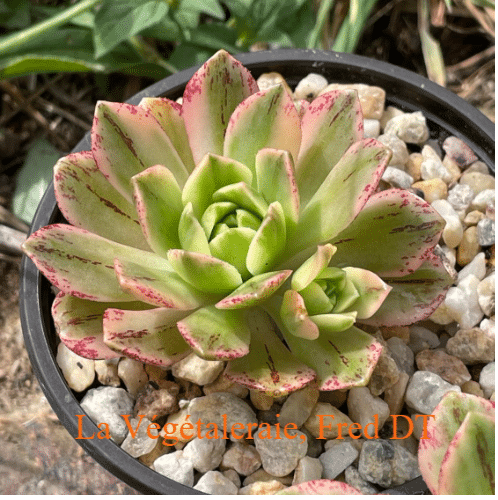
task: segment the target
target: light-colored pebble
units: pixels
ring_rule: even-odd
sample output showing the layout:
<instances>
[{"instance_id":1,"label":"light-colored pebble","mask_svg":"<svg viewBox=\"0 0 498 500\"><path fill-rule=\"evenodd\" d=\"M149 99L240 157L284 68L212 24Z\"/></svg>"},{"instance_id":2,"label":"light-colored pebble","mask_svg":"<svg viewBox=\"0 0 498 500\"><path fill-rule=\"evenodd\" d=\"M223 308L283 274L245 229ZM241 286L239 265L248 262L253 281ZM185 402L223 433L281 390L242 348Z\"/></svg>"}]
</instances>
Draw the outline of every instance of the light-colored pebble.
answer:
<instances>
[{"instance_id":1,"label":"light-colored pebble","mask_svg":"<svg viewBox=\"0 0 498 500\"><path fill-rule=\"evenodd\" d=\"M224 368L224 361L213 361L205 360L199 357L193 352L186 357L176 363L172 367L172 373L174 377L184 379L199 385L203 385L211 383L215 380Z\"/></svg>"},{"instance_id":2,"label":"light-colored pebble","mask_svg":"<svg viewBox=\"0 0 498 500\"><path fill-rule=\"evenodd\" d=\"M485 218L485 214L482 212L478 210L474 210L466 214L466 215L463 221L466 226L470 226L477 225L477 223L481 220Z\"/></svg>"},{"instance_id":3,"label":"light-colored pebble","mask_svg":"<svg viewBox=\"0 0 498 500\"><path fill-rule=\"evenodd\" d=\"M394 134L407 143L422 144L429 138L429 131L426 123L426 119L420 111L412 113L407 113L393 117L386 125L384 132L387 134Z\"/></svg>"},{"instance_id":4,"label":"light-colored pebble","mask_svg":"<svg viewBox=\"0 0 498 500\"><path fill-rule=\"evenodd\" d=\"M407 162L409 157L409 153L406 144L400 139L396 135L390 134L384 134L378 137L378 141L384 145L390 148L393 154L391 158L389 163L390 165L403 166Z\"/></svg>"},{"instance_id":5,"label":"light-colored pebble","mask_svg":"<svg viewBox=\"0 0 498 500\"><path fill-rule=\"evenodd\" d=\"M439 178L448 183L452 181L452 177L440 159L432 158L423 159L421 166L421 178L424 180Z\"/></svg>"},{"instance_id":6,"label":"light-colored pebble","mask_svg":"<svg viewBox=\"0 0 498 500\"><path fill-rule=\"evenodd\" d=\"M266 472L263 468L259 468L258 470L246 477L243 481L242 485L245 486L256 482L271 481L276 480L280 482L286 486L292 485L293 474L281 477L277 477Z\"/></svg>"},{"instance_id":7,"label":"light-colored pebble","mask_svg":"<svg viewBox=\"0 0 498 500\"><path fill-rule=\"evenodd\" d=\"M416 182L411 186L415 189L420 189L424 194L424 198L428 203L432 203L436 200L442 199L446 199L448 195L447 185L442 179L438 178L435 178L417 182Z\"/></svg>"},{"instance_id":8,"label":"light-colored pebble","mask_svg":"<svg viewBox=\"0 0 498 500\"><path fill-rule=\"evenodd\" d=\"M87 359L79 356L69 349L61 342L58 346L56 360L58 365L62 372L64 377L70 388L78 392L84 391L86 389L92 384L95 378L95 364L94 360Z\"/></svg>"},{"instance_id":9,"label":"light-colored pebble","mask_svg":"<svg viewBox=\"0 0 498 500\"><path fill-rule=\"evenodd\" d=\"M292 485L310 481L313 480L317 480L322 478L323 468L321 461L317 458L312 458L308 456L305 456L298 461L298 464L295 470Z\"/></svg>"},{"instance_id":10,"label":"light-colored pebble","mask_svg":"<svg viewBox=\"0 0 498 500\"><path fill-rule=\"evenodd\" d=\"M118 366L119 358L113 358L115 359L101 360L95 360L95 371L97 375L99 382L103 385L115 387L120 387L121 381L118 375Z\"/></svg>"},{"instance_id":11,"label":"light-colored pebble","mask_svg":"<svg viewBox=\"0 0 498 500\"><path fill-rule=\"evenodd\" d=\"M479 193L475 196L471 203L470 208L474 210L478 210L484 212L488 206L495 206L495 189L485 189Z\"/></svg>"},{"instance_id":12,"label":"light-colored pebble","mask_svg":"<svg viewBox=\"0 0 498 500\"><path fill-rule=\"evenodd\" d=\"M389 408L386 402L380 398L372 395L367 387L354 387L349 391L347 405L350 418L356 423L359 423L366 433L365 426L376 421L380 430L389 416ZM368 432L372 432L369 425Z\"/></svg>"},{"instance_id":13,"label":"light-colored pebble","mask_svg":"<svg viewBox=\"0 0 498 500\"><path fill-rule=\"evenodd\" d=\"M478 240L478 232L476 226L471 226L466 229L463 233L459 246L457 250L457 262L461 267L465 266L471 262L474 258L481 250Z\"/></svg>"},{"instance_id":14,"label":"light-colored pebble","mask_svg":"<svg viewBox=\"0 0 498 500\"><path fill-rule=\"evenodd\" d=\"M414 354L411 348L407 344L397 337L393 337L387 341L387 345L391 353L391 355L395 361L399 369L411 376L414 372Z\"/></svg>"},{"instance_id":15,"label":"light-colored pebble","mask_svg":"<svg viewBox=\"0 0 498 500\"><path fill-rule=\"evenodd\" d=\"M285 79L280 73L274 72L264 73L257 79L257 83L260 90L266 90L269 88L276 86L280 84L283 85L286 90L291 94L293 94L287 83Z\"/></svg>"},{"instance_id":16,"label":"light-colored pebble","mask_svg":"<svg viewBox=\"0 0 498 500\"><path fill-rule=\"evenodd\" d=\"M472 172L466 171L459 180L460 184L465 184L470 186L476 195L480 193L485 190L494 189L495 184L494 177L490 175L477 172Z\"/></svg>"},{"instance_id":17,"label":"light-colored pebble","mask_svg":"<svg viewBox=\"0 0 498 500\"><path fill-rule=\"evenodd\" d=\"M397 108L393 106L387 106L384 111L380 120L381 125L382 129L384 129L389 120L394 117L397 116L404 114L404 112L398 108Z\"/></svg>"},{"instance_id":18,"label":"light-colored pebble","mask_svg":"<svg viewBox=\"0 0 498 500\"><path fill-rule=\"evenodd\" d=\"M418 353L416 357L417 368L422 371L429 371L438 375L443 379L451 384L460 386L465 382L471 380L471 376L468 370L462 361L456 357L448 354L441 350L425 350Z\"/></svg>"},{"instance_id":19,"label":"light-colored pebble","mask_svg":"<svg viewBox=\"0 0 498 500\"><path fill-rule=\"evenodd\" d=\"M410 326L410 340L408 345L412 351L416 354L420 351L425 349L434 348L438 347L440 343L439 338L435 333L424 327L420 326Z\"/></svg>"},{"instance_id":20,"label":"light-colored pebble","mask_svg":"<svg viewBox=\"0 0 498 500\"><path fill-rule=\"evenodd\" d=\"M250 485L240 488L238 495L273 495L287 487L277 480L272 481L263 481L251 483Z\"/></svg>"},{"instance_id":21,"label":"light-colored pebble","mask_svg":"<svg viewBox=\"0 0 498 500\"><path fill-rule=\"evenodd\" d=\"M384 400L389 407L389 411L391 415L395 415L400 414L404 403L404 397L405 393L410 377L407 373L401 371L397 382L392 386L386 389L384 396Z\"/></svg>"},{"instance_id":22,"label":"light-colored pebble","mask_svg":"<svg viewBox=\"0 0 498 500\"><path fill-rule=\"evenodd\" d=\"M382 338L378 338L379 341L384 347L370 378L370 381L368 385L368 389L373 396L378 396L384 392L387 388L392 386L397 381L399 377L400 370L393 356L386 343Z\"/></svg>"},{"instance_id":23,"label":"light-colored pebble","mask_svg":"<svg viewBox=\"0 0 498 500\"><path fill-rule=\"evenodd\" d=\"M490 316L494 314L495 308L495 274L494 272L480 282L477 288L478 298L479 305L486 316Z\"/></svg>"},{"instance_id":24,"label":"light-colored pebble","mask_svg":"<svg viewBox=\"0 0 498 500\"><path fill-rule=\"evenodd\" d=\"M134 431L134 433L129 432L121 446L122 449L135 458L148 454L156 447L157 441L159 438L159 431L156 427L152 426L149 428L151 421L146 418L129 418L130 426ZM157 436L156 438L148 436Z\"/></svg>"},{"instance_id":25,"label":"light-colored pebble","mask_svg":"<svg viewBox=\"0 0 498 500\"><path fill-rule=\"evenodd\" d=\"M443 164L451 176L451 180L449 184L453 184L457 182L461 176L462 173L459 166L450 158L446 155L443 159Z\"/></svg>"},{"instance_id":26,"label":"light-colored pebble","mask_svg":"<svg viewBox=\"0 0 498 500\"><path fill-rule=\"evenodd\" d=\"M494 316L491 318L484 318L481 322L479 326L480 329L488 335L492 337L493 338L495 338L495 318Z\"/></svg>"},{"instance_id":27,"label":"light-colored pebble","mask_svg":"<svg viewBox=\"0 0 498 500\"><path fill-rule=\"evenodd\" d=\"M470 275L473 275L480 280L484 278L486 274L486 262L485 255L482 251L475 256L473 260L462 269L458 274L457 283L461 282L465 278Z\"/></svg>"},{"instance_id":28,"label":"light-colored pebble","mask_svg":"<svg viewBox=\"0 0 498 500\"><path fill-rule=\"evenodd\" d=\"M491 173L490 172L487 166L484 162L480 161L477 161L473 163L464 171L467 173L474 172L478 172L486 175Z\"/></svg>"},{"instance_id":29,"label":"light-colored pebble","mask_svg":"<svg viewBox=\"0 0 498 500\"><path fill-rule=\"evenodd\" d=\"M332 83L322 90L321 94L333 90L337 90L352 89L357 91L361 106L364 118L380 120L384 111L386 93L382 88L363 84L344 84Z\"/></svg>"},{"instance_id":30,"label":"light-colored pebble","mask_svg":"<svg viewBox=\"0 0 498 500\"><path fill-rule=\"evenodd\" d=\"M119 445L123 442L128 432L128 428L125 421L121 415L127 415L131 418L133 410L133 397L124 389L105 386L102 386L97 388L88 390L81 402L81 407L96 424L105 423L105 427L98 427L104 431L107 427L111 439Z\"/></svg>"},{"instance_id":31,"label":"light-colored pebble","mask_svg":"<svg viewBox=\"0 0 498 500\"><path fill-rule=\"evenodd\" d=\"M447 200L457 212L466 211L469 207L471 203L475 196L474 192L470 186L463 184L456 184L448 193Z\"/></svg>"},{"instance_id":32,"label":"light-colored pebble","mask_svg":"<svg viewBox=\"0 0 498 500\"><path fill-rule=\"evenodd\" d=\"M495 242L495 221L488 218L485 218L478 222L477 227L477 238L479 245L485 247L493 245Z\"/></svg>"},{"instance_id":33,"label":"light-colored pebble","mask_svg":"<svg viewBox=\"0 0 498 500\"><path fill-rule=\"evenodd\" d=\"M249 389L237 383L231 381L222 374L224 373L220 373L220 374L214 382L207 384L203 386L203 392L207 395L216 392L229 392L244 400L249 393Z\"/></svg>"},{"instance_id":34,"label":"light-colored pebble","mask_svg":"<svg viewBox=\"0 0 498 500\"><path fill-rule=\"evenodd\" d=\"M253 445L246 444L239 442L237 442L232 444L223 456L221 463L222 469L233 469L238 473L244 476L248 476L257 470L261 465L261 458L259 453Z\"/></svg>"},{"instance_id":35,"label":"light-colored pebble","mask_svg":"<svg viewBox=\"0 0 498 500\"><path fill-rule=\"evenodd\" d=\"M275 476L280 477L287 475L295 469L299 460L305 456L308 448L306 435L297 430L289 430L285 433L281 433L281 439L275 439L276 433L276 427L271 425L269 429L264 428L255 433L254 438L255 446L261 457L262 465L265 471ZM270 432L271 438L267 438Z\"/></svg>"},{"instance_id":36,"label":"light-colored pebble","mask_svg":"<svg viewBox=\"0 0 498 500\"><path fill-rule=\"evenodd\" d=\"M329 448L326 452L319 456L319 460L324 469L322 474L324 479L334 479L356 460L359 454L355 447L350 442L344 441L337 441L334 445Z\"/></svg>"},{"instance_id":37,"label":"light-colored pebble","mask_svg":"<svg viewBox=\"0 0 498 500\"><path fill-rule=\"evenodd\" d=\"M460 387L449 383L444 380L437 374L427 371L416 371L412 377L408 385L405 396L405 400L408 405L417 411L423 414L430 414L447 392L454 391L461 392Z\"/></svg>"},{"instance_id":38,"label":"light-colored pebble","mask_svg":"<svg viewBox=\"0 0 498 500\"><path fill-rule=\"evenodd\" d=\"M462 239L464 232L458 213L454 209L447 200L436 200L430 205L445 219L446 223L442 236L444 243L450 248L454 248L458 246Z\"/></svg>"},{"instance_id":39,"label":"light-colored pebble","mask_svg":"<svg viewBox=\"0 0 498 500\"><path fill-rule=\"evenodd\" d=\"M355 488L365 495L374 495L378 493L377 488L362 478L357 469L354 465L351 465L345 469L345 479L346 483Z\"/></svg>"},{"instance_id":40,"label":"light-colored pebble","mask_svg":"<svg viewBox=\"0 0 498 500\"><path fill-rule=\"evenodd\" d=\"M443 245L439 247L448 261L450 266L455 269L456 259L456 249L447 247L446 245Z\"/></svg>"},{"instance_id":41,"label":"light-colored pebble","mask_svg":"<svg viewBox=\"0 0 498 500\"><path fill-rule=\"evenodd\" d=\"M413 177L414 181L421 181L421 166L424 159L421 153L411 153L408 159L405 164L405 170L409 175Z\"/></svg>"},{"instance_id":42,"label":"light-colored pebble","mask_svg":"<svg viewBox=\"0 0 498 500\"><path fill-rule=\"evenodd\" d=\"M467 382L466 382L461 386L462 392L475 395L479 397L484 397L484 393L478 382L474 381L475 380L471 380Z\"/></svg>"},{"instance_id":43,"label":"light-colored pebble","mask_svg":"<svg viewBox=\"0 0 498 500\"><path fill-rule=\"evenodd\" d=\"M278 419L279 423L284 426L289 423L294 423L298 429L303 425L310 416L313 409L318 401L319 393L318 388L314 385L308 385L308 386L289 395L282 407Z\"/></svg>"},{"instance_id":44,"label":"light-colored pebble","mask_svg":"<svg viewBox=\"0 0 498 500\"><path fill-rule=\"evenodd\" d=\"M189 459L184 458L182 449L172 453L164 455L155 460L153 466L155 471L175 481L190 487L194 486L194 469L192 464Z\"/></svg>"},{"instance_id":45,"label":"light-colored pebble","mask_svg":"<svg viewBox=\"0 0 498 500\"><path fill-rule=\"evenodd\" d=\"M380 134L380 124L379 120L375 119L365 119L364 122L364 137L367 138L377 138Z\"/></svg>"},{"instance_id":46,"label":"light-colored pebble","mask_svg":"<svg viewBox=\"0 0 498 500\"><path fill-rule=\"evenodd\" d=\"M413 183L413 178L402 170L389 166L385 170L382 176L382 180L390 184L391 186L404 189L408 189Z\"/></svg>"},{"instance_id":47,"label":"light-colored pebble","mask_svg":"<svg viewBox=\"0 0 498 500\"><path fill-rule=\"evenodd\" d=\"M148 377L145 371L143 363L126 357L120 360L118 366L118 375L124 383L129 393L135 398L137 394L148 382Z\"/></svg>"},{"instance_id":48,"label":"light-colored pebble","mask_svg":"<svg viewBox=\"0 0 498 500\"><path fill-rule=\"evenodd\" d=\"M311 414L303 426L316 438L336 439L338 435L338 423L346 423L349 425L353 423L350 418L335 407L328 403L324 403L318 402L313 409Z\"/></svg>"},{"instance_id":49,"label":"light-colored pebble","mask_svg":"<svg viewBox=\"0 0 498 500\"><path fill-rule=\"evenodd\" d=\"M241 488L241 480L239 474L233 469L227 469L222 472L222 474L232 482L237 488Z\"/></svg>"},{"instance_id":50,"label":"light-colored pebble","mask_svg":"<svg viewBox=\"0 0 498 500\"><path fill-rule=\"evenodd\" d=\"M313 101L328 84L326 78L319 74L311 73L306 76L306 77L299 81L295 89L294 96L295 99L306 99L309 101Z\"/></svg>"},{"instance_id":51,"label":"light-colored pebble","mask_svg":"<svg viewBox=\"0 0 498 500\"><path fill-rule=\"evenodd\" d=\"M479 377L479 383L484 392L485 397L488 398L495 392L495 361L487 364L482 370Z\"/></svg>"},{"instance_id":52,"label":"light-colored pebble","mask_svg":"<svg viewBox=\"0 0 498 500\"><path fill-rule=\"evenodd\" d=\"M453 136L449 136L451 137L446 138L442 146L443 149L449 157L453 159L461 168L465 167L478 160L477 156L475 155L471 149L465 142L458 138Z\"/></svg>"},{"instance_id":53,"label":"light-colored pebble","mask_svg":"<svg viewBox=\"0 0 498 500\"><path fill-rule=\"evenodd\" d=\"M184 443L189 441L195 437L195 433L187 426L185 425L183 435L181 431L182 427L186 424L191 424L197 420L191 420L191 417L188 405L187 405L175 413L168 415L167 422L168 426L167 427L167 436L163 426L163 429L160 434L167 439L176 440L180 443Z\"/></svg>"},{"instance_id":54,"label":"light-colored pebble","mask_svg":"<svg viewBox=\"0 0 498 500\"><path fill-rule=\"evenodd\" d=\"M209 471L200 478L194 489L195 489L204 493L214 495L238 495L238 489L233 482L218 471Z\"/></svg>"},{"instance_id":55,"label":"light-colored pebble","mask_svg":"<svg viewBox=\"0 0 498 500\"><path fill-rule=\"evenodd\" d=\"M494 335L489 335L480 328L472 328L470 329L462 329L457 332L454 337L448 340L446 347L447 352L452 355L457 357L467 364L473 364L489 362L494 360L495 342Z\"/></svg>"},{"instance_id":56,"label":"light-colored pebble","mask_svg":"<svg viewBox=\"0 0 498 500\"><path fill-rule=\"evenodd\" d=\"M271 396L266 395L264 392L254 390L250 390L250 398L251 402L256 409L261 410L268 410L272 407L274 400Z\"/></svg>"},{"instance_id":57,"label":"light-colored pebble","mask_svg":"<svg viewBox=\"0 0 498 500\"><path fill-rule=\"evenodd\" d=\"M479 323L483 317L483 313L479 305L477 287L480 280L471 274L460 281L457 287L451 287L446 294L445 303L449 313L459 325L461 329L468 329L473 327Z\"/></svg>"},{"instance_id":58,"label":"light-colored pebble","mask_svg":"<svg viewBox=\"0 0 498 500\"><path fill-rule=\"evenodd\" d=\"M226 440L222 439L216 439L205 437L196 437L188 443L183 450L184 452L184 457L190 460L197 471L204 473L213 470L220 464L226 448Z\"/></svg>"}]
</instances>

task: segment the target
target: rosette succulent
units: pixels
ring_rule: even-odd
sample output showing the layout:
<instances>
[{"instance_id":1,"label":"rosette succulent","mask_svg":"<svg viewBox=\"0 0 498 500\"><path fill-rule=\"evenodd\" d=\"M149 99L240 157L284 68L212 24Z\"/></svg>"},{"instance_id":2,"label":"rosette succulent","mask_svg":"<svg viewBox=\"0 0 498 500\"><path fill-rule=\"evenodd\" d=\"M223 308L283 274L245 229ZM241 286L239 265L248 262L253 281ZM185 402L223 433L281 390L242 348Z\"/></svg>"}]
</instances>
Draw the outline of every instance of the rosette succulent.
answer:
<instances>
[{"instance_id":1,"label":"rosette succulent","mask_svg":"<svg viewBox=\"0 0 498 500\"><path fill-rule=\"evenodd\" d=\"M275 396L296 390L316 379L321 391L366 384L381 352L380 344L356 324L403 326L428 316L439 304L452 281L442 261L433 251L444 225L440 216L423 200L404 190L375 191L392 152L378 141L364 138L362 113L356 91L334 91L297 106L282 85L261 91L248 70L223 50L202 65L186 86L181 105L166 98L144 98L138 105L98 102L92 130L92 151L71 154L56 163L54 177L56 199L68 224L52 224L33 233L23 249L59 292L51 310L61 341L80 356L103 359L126 355L145 363L169 366L193 351L206 360L228 360L225 375L233 381Z\"/></svg>"}]
</instances>

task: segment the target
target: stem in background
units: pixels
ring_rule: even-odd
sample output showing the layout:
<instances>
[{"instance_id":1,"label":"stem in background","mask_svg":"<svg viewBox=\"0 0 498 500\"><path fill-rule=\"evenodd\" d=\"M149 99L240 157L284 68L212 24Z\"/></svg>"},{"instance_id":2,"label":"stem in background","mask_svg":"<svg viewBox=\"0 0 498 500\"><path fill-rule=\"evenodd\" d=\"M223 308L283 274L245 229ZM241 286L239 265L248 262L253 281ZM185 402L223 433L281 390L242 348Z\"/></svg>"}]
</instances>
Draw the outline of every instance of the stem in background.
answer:
<instances>
[{"instance_id":1,"label":"stem in background","mask_svg":"<svg viewBox=\"0 0 498 500\"><path fill-rule=\"evenodd\" d=\"M102 0L81 0L81 1L63 12L22 31L6 37L0 43L0 53L12 51L20 47L25 43L58 27L64 24L71 19L100 3Z\"/></svg>"},{"instance_id":2,"label":"stem in background","mask_svg":"<svg viewBox=\"0 0 498 500\"><path fill-rule=\"evenodd\" d=\"M308 44L308 48L318 48L318 41L320 36L323 31L325 24L328 20L329 13L333 6L335 0L321 0L317 16L317 21L315 26L310 36Z\"/></svg>"},{"instance_id":3,"label":"stem in background","mask_svg":"<svg viewBox=\"0 0 498 500\"><path fill-rule=\"evenodd\" d=\"M132 36L128 40L141 57L143 57L146 61L157 65L165 69L170 73L174 73L178 72L178 69L167 61L150 45L146 42L139 36Z\"/></svg>"}]
</instances>

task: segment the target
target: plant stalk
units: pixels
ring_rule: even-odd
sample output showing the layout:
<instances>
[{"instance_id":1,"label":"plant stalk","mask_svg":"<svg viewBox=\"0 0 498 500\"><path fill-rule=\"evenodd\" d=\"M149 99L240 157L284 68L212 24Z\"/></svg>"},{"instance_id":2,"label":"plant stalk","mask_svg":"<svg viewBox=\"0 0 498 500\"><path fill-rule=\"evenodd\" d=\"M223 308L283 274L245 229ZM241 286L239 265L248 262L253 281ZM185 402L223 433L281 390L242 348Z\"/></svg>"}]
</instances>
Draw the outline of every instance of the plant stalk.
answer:
<instances>
[{"instance_id":1,"label":"plant stalk","mask_svg":"<svg viewBox=\"0 0 498 500\"><path fill-rule=\"evenodd\" d=\"M321 0L319 8L317 15L317 21L315 26L311 34L309 39L308 48L318 48L318 41L320 36L323 31L325 24L328 20L329 13L333 6L335 0Z\"/></svg>"},{"instance_id":2,"label":"plant stalk","mask_svg":"<svg viewBox=\"0 0 498 500\"><path fill-rule=\"evenodd\" d=\"M80 2L60 13L35 25L20 32L8 36L1 41L0 42L0 53L10 52L19 48L25 43L42 35L64 24L71 19L97 5L102 0L81 0Z\"/></svg>"}]
</instances>

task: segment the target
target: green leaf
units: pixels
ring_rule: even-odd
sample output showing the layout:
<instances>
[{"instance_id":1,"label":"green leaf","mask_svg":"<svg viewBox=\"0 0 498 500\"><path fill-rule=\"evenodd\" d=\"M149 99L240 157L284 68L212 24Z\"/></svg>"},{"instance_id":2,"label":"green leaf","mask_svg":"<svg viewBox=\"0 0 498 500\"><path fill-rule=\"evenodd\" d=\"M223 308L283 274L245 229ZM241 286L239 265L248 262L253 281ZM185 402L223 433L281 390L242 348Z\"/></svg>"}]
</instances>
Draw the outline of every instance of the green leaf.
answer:
<instances>
[{"instance_id":1,"label":"green leaf","mask_svg":"<svg viewBox=\"0 0 498 500\"><path fill-rule=\"evenodd\" d=\"M281 320L291 334L297 337L312 340L318 338L319 334L318 326L309 318L308 312L302 296L296 290L287 290L284 295L280 311L280 316Z\"/></svg>"},{"instance_id":2,"label":"green leaf","mask_svg":"<svg viewBox=\"0 0 498 500\"><path fill-rule=\"evenodd\" d=\"M328 265L332 257L336 251L336 248L330 244L326 244L317 246L317 251L298 268L293 275L291 285L294 290L300 291L307 287Z\"/></svg>"},{"instance_id":3,"label":"green leaf","mask_svg":"<svg viewBox=\"0 0 498 500\"><path fill-rule=\"evenodd\" d=\"M245 311L227 310L218 310L213 305L198 310L179 322L178 327L182 335L198 355L205 359L213 360L222 359L232 359L246 356L249 351L249 346L251 334L245 320Z\"/></svg>"},{"instance_id":4,"label":"green leaf","mask_svg":"<svg viewBox=\"0 0 498 500\"><path fill-rule=\"evenodd\" d=\"M95 57L98 58L106 54L121 42L126 40L132 36L136 35L146 28L159 22L168 13L168 4L164 2L141 0L115 0L112 2L105 2L98 11L95 18L94 42L95 44Z\"/></svg>"},{"instance_id":5,"label":"green leaf","mask_svg":"<svg viewBox=\"0 0 498 500\"><path fill-rule=\"evenodd\" d=\"M220 20L225 20L225 14L218 0L203 0L200 2L197 0L181 0L179 10L181 11L200 12L208 15Z\"/></svg>"},{"instance_id":6,"label":"green leaf","mask_svg":"<svg viewBox=\"0 0 498 500\"><path fill-rule=\"evenodd\" d=\"M16 180L16 186L13 199L12 208L14 214L28 223L32 221L37 208L52 178L54 165L61 156L60 152L44 139L36 139L30 146L26 159Z\"/></svg>"},{"instance_id":7,"label":"green leaf","mask_svg":"<svg viewBox=\"0 0 498 500\"><path fill-rule=\"evenodd\" d=\"M29 0L3 0L0 4L0 26L7 29L14 29L25 28L29 26L31 21L30 8L30 4Z\"/></svg>"},{"instance_id":8,"label":"green leaf","mask_svg":"<svg viewBox=\"0 0 498 500\"><path fill-rule=\"evenodd\" d=\"M183 211L178 226L178 233L180 240L180 245L182 249L192 252L203 253L207 255L211 255L207 238L203 227L193 213L192 203L189 202Z\"/></svg>"}]
</instances>

